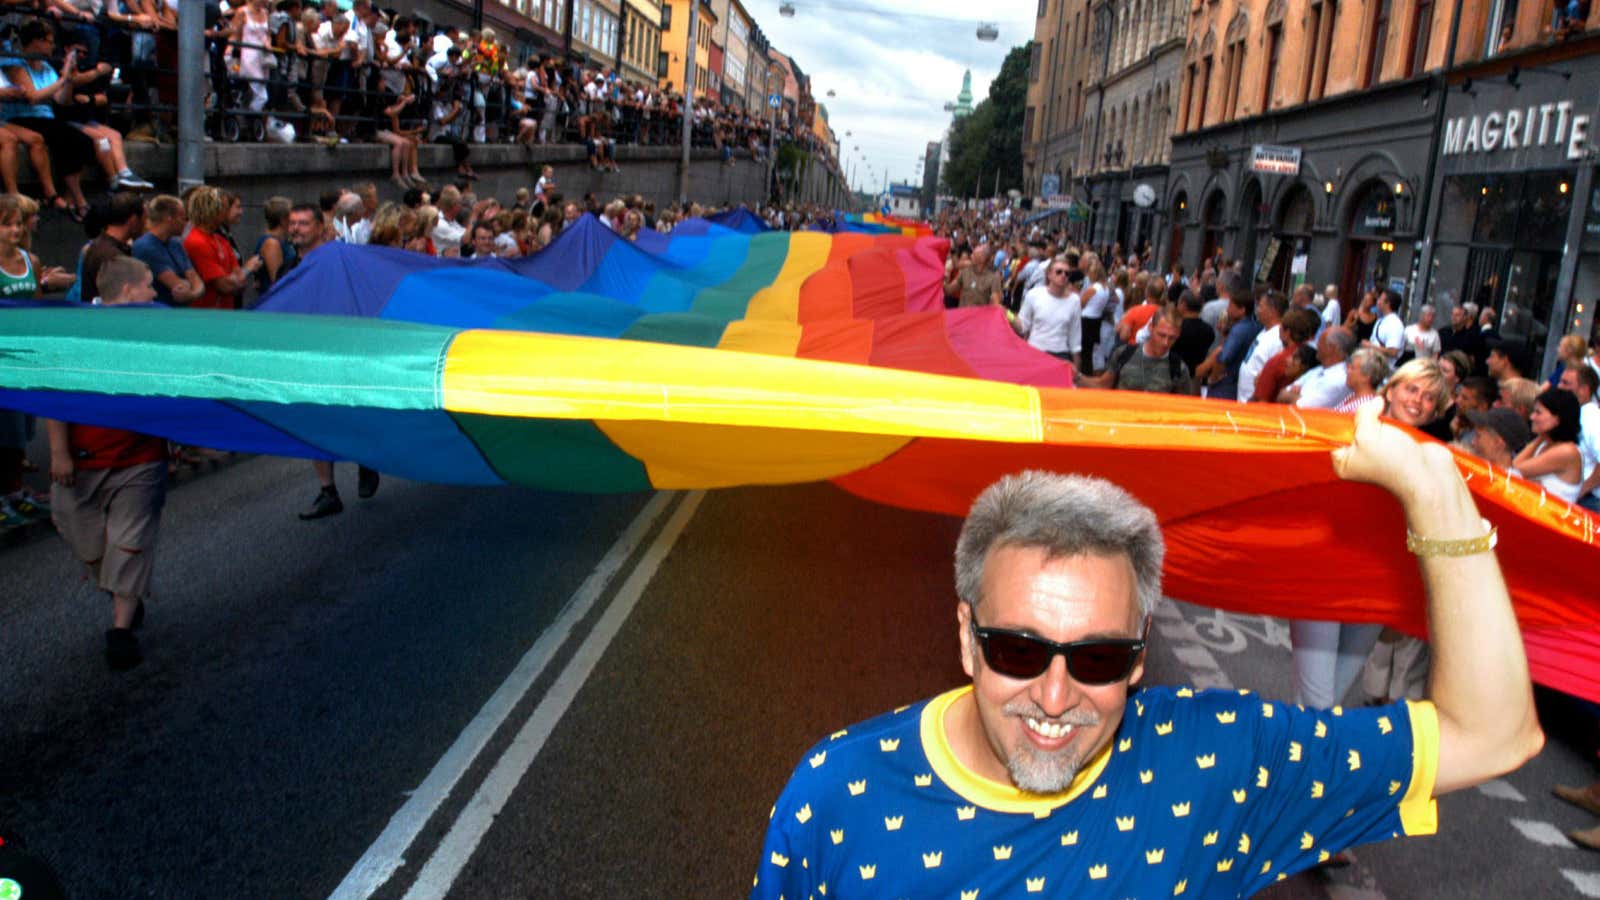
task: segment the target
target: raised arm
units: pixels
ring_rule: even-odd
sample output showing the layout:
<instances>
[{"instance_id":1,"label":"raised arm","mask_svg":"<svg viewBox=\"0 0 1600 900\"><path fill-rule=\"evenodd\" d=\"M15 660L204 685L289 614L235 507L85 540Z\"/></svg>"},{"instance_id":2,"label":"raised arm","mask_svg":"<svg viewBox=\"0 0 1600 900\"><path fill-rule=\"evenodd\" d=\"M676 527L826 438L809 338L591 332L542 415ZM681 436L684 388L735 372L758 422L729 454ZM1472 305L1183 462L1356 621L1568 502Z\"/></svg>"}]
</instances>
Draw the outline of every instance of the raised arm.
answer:
<instances>
[{"instance_id":1,"label":"raised arm","mask_svg":"<svg viewBox=\"0 0 1600 900\"><path fill-rule=\"evenodd\" d=\"M1545 740L1535 712L1524 646L1495 552L1486 548L1466 555L1432 555L1423 547L1417 557L1425 592L1433 657L1428 693L1438 712L1439 741L1435 796L1477 785L1516 769L1539 752ZM1456 541L1483 537L1486 531L1474 501L1444 444L1418 443L1398 428L1381 422L1376 404L1367 404L1357 414L1353 445L1334 451L1332 464L1341 478L1383 486L1400 501L1409 531L1428 542Z\"/></svg>"}]
</instances>

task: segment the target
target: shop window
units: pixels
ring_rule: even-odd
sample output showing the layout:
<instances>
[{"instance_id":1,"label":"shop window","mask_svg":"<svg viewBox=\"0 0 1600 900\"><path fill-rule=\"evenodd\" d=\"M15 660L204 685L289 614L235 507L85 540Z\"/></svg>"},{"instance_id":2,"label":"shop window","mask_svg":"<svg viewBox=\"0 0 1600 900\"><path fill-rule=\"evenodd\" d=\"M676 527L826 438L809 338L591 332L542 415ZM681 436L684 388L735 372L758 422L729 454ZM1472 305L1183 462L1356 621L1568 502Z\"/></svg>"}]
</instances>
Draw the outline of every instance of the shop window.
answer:
<instances>
[{"instance_id":1,"label":"shop window","mask_svg":"<svg viewBox=\"0 0 1600 900\"><path fill-rule=\"evenodd\" d=\"M1521 200L1520 222L1515 240L1519 247L1559 251L1565 243L1565 235L1571 209L1571 173L1564 171L1526 173Z\"/></svg>"},{"instance_id":2,"label":"shop window","mask_svg":"<svg viewBox=\"0 0 1600 900\"><path fill-rule=\"evenodd\" d=\"M1433 24L1433 0L1416 0L1413 11L1413 46L1405 76L1408 77L1422 73L1427 67L1427 60Z\"/></svg>"},{"instance_id":3,"label":"shop window","mask_svg":"<svg viewBox=\"0 0 1600 900\"><path fill-rule=\"evenodd\" d=\"M1493 174L1485 176L1481 186L1478 213L1473 232L1473 241L1477 243L1492 243L1509 244L1515 242L1515 230L1523 176L1519 173Z\"/></svg>"},{"instance_id":4,"label":"shop window","mask_svg":"<svg viewBox=\"0 0 1600 900\"><path fill-rule=\"evenodd\" d=\"M1506 280L1506 290L1500 316L1499 330L1503 339L1523 344L1531 354L1529 358L1540 360L1550 328L1550 319L1561 258L1560 252L1519 251L1512 254ZM1535 378L1536 373L1524 373Z\"/></svg>"},{"instance_id":5,"label":"shop window","mask_svg":"<svg viewBox=\"0 0 1600 900\"><path fill-rule=\"evenodd\" d=\"M1437 245L1433 255L1428 290L1428 302L1434 305L1441 318L1446 320L1450 310L1465 301L1462 289L1468 248L1460 245Z\"/></svg>"},{"instance_id":6,"label":"shop window","mask_svg":"<svg viewBox=\"0 0 1600 900\"><path fill-rule=\"evenodd\" d=\"M1491 0L1489 22L1485 34L1486 43L1483 56L1487 59L1507 51L1514 34L1514 26L1517 18L1518 0Z\"/></svg>"},{"instance_id":7,"label":"shop window","mask_svg":"<svg viewBox=\"0 0 1600 900\"><path fill-rule=\"evenodd\" d=\"M1462 295L1464 300L1476 304L1481 308L1496 307L1503 293L1504 271L1509 251L1493 248L1472 247L1467 253L1464 277L1462 284Z\"/></svg>"},{"instance_id":8,"label":"shop window","mask_svg":"<svg viewBox=\"0 0 1600 900\"><path fill-rule=\"evenodd\" d=\"M1381 81L1391 12L1391 0L1378 0L1371 19L1368 37L1369 41L1369 52L1364 83L1365 88Z\"/></svg>"},{"instance_id":9,"label":"shop window","mask_svg":"<svg viewBox=\"0 0 1600 900\"><path fill-rule=\"evenodd\" d=\"M1470 241L1479 203L1487 191L1482 176L1467 175L1463 176L1450 176L1444 179L1438 227L1438 241Z\"/></svg>"}]
</instances>

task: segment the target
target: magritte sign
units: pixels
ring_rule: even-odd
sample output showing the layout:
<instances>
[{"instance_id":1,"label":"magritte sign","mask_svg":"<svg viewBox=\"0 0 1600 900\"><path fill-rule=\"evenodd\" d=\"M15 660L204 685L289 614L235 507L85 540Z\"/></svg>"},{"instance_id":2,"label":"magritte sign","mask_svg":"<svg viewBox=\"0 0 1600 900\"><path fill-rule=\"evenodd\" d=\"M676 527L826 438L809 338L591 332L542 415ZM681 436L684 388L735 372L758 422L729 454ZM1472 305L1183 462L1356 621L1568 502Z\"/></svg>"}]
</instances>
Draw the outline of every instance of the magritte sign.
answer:
<instances>
[{"instance_id":1,"label":"magritte sign","mask_svg":"<svg viewBox=\"0 0 1600 900\"><path fill-rule=\"evenodd\" d=\"M1565 146L1565 159L1574 160L1583 158L1588 148L1589 115L1572 113L1573 102L1569 99L1454 118L1446 122L1441 155L1451 155Z\"/></svg>"}]
</instances>

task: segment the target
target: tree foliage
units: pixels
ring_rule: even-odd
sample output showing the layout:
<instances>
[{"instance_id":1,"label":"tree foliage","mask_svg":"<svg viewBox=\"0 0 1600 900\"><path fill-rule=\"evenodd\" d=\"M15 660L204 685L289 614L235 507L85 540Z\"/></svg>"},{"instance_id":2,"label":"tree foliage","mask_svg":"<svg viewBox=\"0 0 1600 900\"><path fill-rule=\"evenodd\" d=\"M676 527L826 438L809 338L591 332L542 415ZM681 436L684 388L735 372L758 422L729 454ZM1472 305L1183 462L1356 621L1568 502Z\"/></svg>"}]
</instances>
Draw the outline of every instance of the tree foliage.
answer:
<instances>
[{"instance_id":1,"label":"tree foliage","mask_svg":"<svg viewBox=\"0 0 1600 900\"><path fill-rule=\"evenodd\" d=\"M950 132L949 160L941 174L944 191L958 197L991 196L995 190L997 172L1000 193L1022 186L1022 136L1026 105L1027 80L1031 43L1011 48L989 89L988 97L977 105L971 114L955 123Z\"/></svg>"}]
</instances>

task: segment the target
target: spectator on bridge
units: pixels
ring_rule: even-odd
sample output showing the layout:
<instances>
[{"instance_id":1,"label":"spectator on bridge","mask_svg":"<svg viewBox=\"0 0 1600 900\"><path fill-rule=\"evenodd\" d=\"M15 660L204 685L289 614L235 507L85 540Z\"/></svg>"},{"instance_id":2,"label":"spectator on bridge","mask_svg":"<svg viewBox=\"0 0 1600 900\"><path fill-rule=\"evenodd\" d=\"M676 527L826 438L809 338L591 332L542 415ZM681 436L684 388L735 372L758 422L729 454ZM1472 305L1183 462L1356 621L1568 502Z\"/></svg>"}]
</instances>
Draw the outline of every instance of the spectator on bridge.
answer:
<instances>
[{"instance_id":1,"label":"spectator on bridge","mask_svg":"<svg viewBox=\"0 0 1600 900\"><path fill-rule=\"evenodd\" d=\"M145 233L132 242L132 254L151 269L157 301L169 305L189 305L204 295L205 284L193 267L183 247L182 235L187 224L187 218L182 202L172 195L156 195L146 204Z\"/></svg>"},{"instance_id":2,"label":"spectator on bridge","mask_svg":"<svg viewBox=\"0 0 1600 900\"><path fill-rule=\"evenodd\" d=\"M77 74L75 54L69 54L65 64L68 77L62 79L46 59L54 49L54 36L49 24L39 20L29 20L19 30L15 45L28 59L10 58L0 68L5 80L0 86L0 119L41 136L49 153L52 171L60 176L70 202L68 212L80 223L89 210L81 188L81 170L97 156L94 143L87 135L56 116L54 106L58 103L70 102L71 77ZM54 194L46 193L46 205L58 208L64 207Z\"/></svg>"},{"instance_id":3,"label":"spectator on bridge","mask_svg":"<svg viewBox=\"0 0 1600 900\"><path fill-rule=\"evenodd\" d=\"M259 255L252 256L241 265L236 251L223 230L231 213L232 202L224 192L215 187L201 186L190 195L187 212L191 227L183 242L184 249L206 286L205 294L191 305L203 308L238 309L246 286L263 264Z\"/></svg>"},{"instance_id":4,"label":"spectator on bridge","mask_svg":"<svg viewBox=\"0 0 1600 900\"><path fill-rule=\"evenodd\" d=\"M383 114L387 123L376 132L377 141L389 145L391 153L391 180L404 189L430 187L420 173L418 151L421 135L427 126L413 109L417 104L415 96L408 90L397 97L386 94Z\"/></svg>"},{"instance_id":5,"label":"spectator on bridge","mask_svg":"<svg viewBox=\"0 0 1600 900\"><path fill-rule=\"evenodd\" d=\"M19 125L7 122L0 122L0 177L6 194L21 194L18 185L18 148L25 148L33 173L40 183L47 206L64 211L69 208L68 202L59 196L53 180L48 149L41 134ZM5 89L0 89L0 97L6 93Z\"/></svg>"},{"instance_id":6,"label":"spectator on bridge","mask_svg":"<svg viewBox=\"0 0 1600 900\"><path fill-rule=\"evenodd\" d=\"M1334 453L1335 471L1345 479L1376 484L1397 497L1413 532L1407 545L1426 560L1419 568L1439 658L1430 700L1332 714L1224 691L1133 686L1142 678L1151 620L1161 596L1162 536L1155 516L1126 491L1098 479L1031 472L1002 479L977 498L955 550L960 661L972 684L837 732L805 753L769 816L752 892L753 898L802 897L869 881L875 896L948 896L971 888L1002 895L1049 890L1059 896L1172 896L1175 888L1246 897L1353 844L1436 830L1435 797L1498 777L1526 762L1543 746L1524 652L1505 583L1472 497L1444 448L1418 444L1369 409L1358 417L1354 444Z\"/></svg>"},{"instance_id":7,"label":"spectator on bridge","mask_svg":"<svg viewBox=\"0 0 1600 900\"><path fill-rule=\"evenodd\" d=\"M143 624L145 600L148 596L167 476L166 441L124 430L46 420L51 462L52 518L76 558L87 567L91 580L112 599L112 628L106 632L106 660L113 670L127 670L143 661L139 645L133 631ZM149 303L155 296L149 267L129 256L120 256L107 261L99 270L98 301L105 305Z\"/></svg>"}]
</instances>

